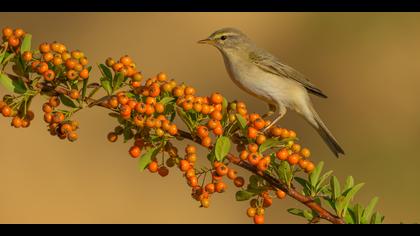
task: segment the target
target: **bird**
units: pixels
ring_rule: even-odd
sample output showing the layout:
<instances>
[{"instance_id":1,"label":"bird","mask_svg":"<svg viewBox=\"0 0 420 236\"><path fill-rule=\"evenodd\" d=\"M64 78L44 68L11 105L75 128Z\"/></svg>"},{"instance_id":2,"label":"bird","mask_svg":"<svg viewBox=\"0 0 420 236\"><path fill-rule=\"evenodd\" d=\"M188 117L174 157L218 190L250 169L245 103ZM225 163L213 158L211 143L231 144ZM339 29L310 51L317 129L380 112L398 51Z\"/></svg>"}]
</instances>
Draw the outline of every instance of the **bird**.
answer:
<instances>
[{"instance_id":1,"label":"bird","mask_svg":"<svg viewBox=\"0 0 420 236\"><path fill-rule=\"evenodd\" d=\"M241 31L235 28L223 28L216 31L206 38L198 41L198 43L211 45L217 48L223 58L225 66L229 76L237 86L249 94L267 103L269 111L263 117L271 116L276 114L276 118L262 132L269 130L271 126L277 123L286 113L288 109L295 111L303 117L317 131L329 148L337 158L342 154L345 154L343 149L317 113L311 101L309 94L315 95L322 98L328 97L304 75L293 68L283 63L276 57L267 51L259 47L245 34Z\"/></svg>"}]
</instances>

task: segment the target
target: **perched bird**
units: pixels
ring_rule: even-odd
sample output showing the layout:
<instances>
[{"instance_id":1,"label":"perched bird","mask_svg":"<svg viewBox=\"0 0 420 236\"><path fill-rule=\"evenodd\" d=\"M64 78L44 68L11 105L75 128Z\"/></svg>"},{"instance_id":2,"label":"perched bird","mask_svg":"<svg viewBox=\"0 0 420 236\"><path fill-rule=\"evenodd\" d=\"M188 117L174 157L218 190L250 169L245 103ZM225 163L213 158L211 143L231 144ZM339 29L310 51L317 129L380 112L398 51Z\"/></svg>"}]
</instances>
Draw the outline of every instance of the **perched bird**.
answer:
<instances>
[{"instance_id":1,"label":"perched bird","mask_svg":"<svg viewBox=\"0 0 420 236\"><path fill-rule=\"evenodd\" d=\"M295 111L302 116L315 128L336 157L345 153L337 141L316 112L309 97L308 93L324 98L328 98L322 91L313 84L301 73L289 66L284 64L271 54L255 45L245 34L238 30L233 28L223 28L213 33L207 38L199 41L198 43L214 45L222 54L227 71L230 77L236 85L248 93L268 103L269 107L269 112L264 116L270 116L277 112L277 116L273 121L264 131L268 130L271 126L278 122L285 114L288 108Z\"/></svg>"}]
</instances>

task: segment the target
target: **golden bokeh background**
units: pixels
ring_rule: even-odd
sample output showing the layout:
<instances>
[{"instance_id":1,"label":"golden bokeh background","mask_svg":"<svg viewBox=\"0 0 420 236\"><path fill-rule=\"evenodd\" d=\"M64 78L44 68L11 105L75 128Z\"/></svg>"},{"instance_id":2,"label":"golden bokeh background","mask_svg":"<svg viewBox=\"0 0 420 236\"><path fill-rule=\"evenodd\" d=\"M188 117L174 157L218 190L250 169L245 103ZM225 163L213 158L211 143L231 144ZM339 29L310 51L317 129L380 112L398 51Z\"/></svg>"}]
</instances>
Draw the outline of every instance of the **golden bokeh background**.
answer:
<instances>
[{"instance_id":1,"label":"golden bokeh background","mask_svg":"<svg viewBox=\"0 0 420 236\"><path fill-rule=\"evenodd\" d=\"M365 204L374 196L380 196L378 208L386 217L386 223L420 222L420 192L418 185L420 160L417 149L420 138L420 14L416 13L0 13L0 26L22 27L33 35L33 45L54 40L65 43L70 49L82 49L92 62L102 62L109 56L118 57L124 54L132 56L147 77L162 71L167 72L171 77L196 87L200 94L206 95L213 91L221 91L229 100L239 99L247 102L250 111L265 112L267 106L238 89L228 78L221 57L216 49L195 43L219 28L229 26L237 27L248 34L255 42L305 74L328 95L329 99L312 98L317 110L343 146L347 155L336 160L314 130L293 112L289 112L280 125L297 130L304 146L310 147L315 161L325 160L327 169L332 169L343 182L346 175L353 175L357 182L367 183L355 200ZM231 186L226 193L213 196L211 209L200 209L190 195L190 191L180 173L174 169L167 178L137 171L137 161L128 156L129 145L121 142L110 144L106 141L106 135L117 123L107 116L107 111L98 108L86 109L75 116L81 123L79 142L69 143L50 136L42 120L42 98L37 98L32 105L37 117L29 129L11 129L9 119L0 118L0 223L250 223L245 214L248 203L234 201L235 189ZM277 201L266 213L266 223L304 223L302 219L289 215L285 210L290 207L300 207L299 203L289 200ZM0 96L7 92L1 87Z\"/></svg>"}]
</instances>

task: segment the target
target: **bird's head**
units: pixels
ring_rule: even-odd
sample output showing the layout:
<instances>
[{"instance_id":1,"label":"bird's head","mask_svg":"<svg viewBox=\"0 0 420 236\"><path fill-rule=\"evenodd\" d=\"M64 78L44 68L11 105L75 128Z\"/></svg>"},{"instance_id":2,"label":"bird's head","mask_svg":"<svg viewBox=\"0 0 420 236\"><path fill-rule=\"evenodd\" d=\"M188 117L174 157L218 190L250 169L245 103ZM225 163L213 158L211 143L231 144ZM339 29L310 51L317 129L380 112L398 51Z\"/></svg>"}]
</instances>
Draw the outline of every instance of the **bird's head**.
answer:
<instances>
[{"instance_id":1,"label":"bird's head","mask_svg":"<svg viewBox=\"0 0 420 236\"><path fill-rule=\"evenodd\" d=\"M241 48L250 44L249 38L243 33L237 29L233 28L225 28L218 30L211 34L208 38L198 41L198 43L205 44L209 44L214 46L220 50L233 49L241 49Z\"/></svg>"}]
</instances>

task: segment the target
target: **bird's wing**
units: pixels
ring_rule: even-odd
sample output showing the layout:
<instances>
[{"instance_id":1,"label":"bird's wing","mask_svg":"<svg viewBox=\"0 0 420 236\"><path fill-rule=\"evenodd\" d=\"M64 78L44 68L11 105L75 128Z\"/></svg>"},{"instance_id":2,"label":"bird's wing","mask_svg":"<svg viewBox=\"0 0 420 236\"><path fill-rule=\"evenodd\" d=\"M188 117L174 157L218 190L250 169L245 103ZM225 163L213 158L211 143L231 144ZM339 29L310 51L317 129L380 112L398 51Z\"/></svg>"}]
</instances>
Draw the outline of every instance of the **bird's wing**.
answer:
<instances>
[{"instance_id":1,"label":"bird's wing","mask_svg":"<svg viewBox=\"0 0 420 236\"><path fill-rule=\"evenodd\" d=\"M311 93L324 98L328 97L318 88L313 84L302 74L293 68L280 62L278 59L271 55L267 55L267 53L263 52L260 53L252 52L249 55L250 60L257 66L261 69L267 72L283 77L294 80L301 84Z\"/></svg>"}]
</instances>

